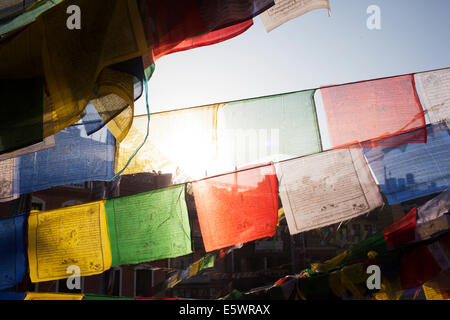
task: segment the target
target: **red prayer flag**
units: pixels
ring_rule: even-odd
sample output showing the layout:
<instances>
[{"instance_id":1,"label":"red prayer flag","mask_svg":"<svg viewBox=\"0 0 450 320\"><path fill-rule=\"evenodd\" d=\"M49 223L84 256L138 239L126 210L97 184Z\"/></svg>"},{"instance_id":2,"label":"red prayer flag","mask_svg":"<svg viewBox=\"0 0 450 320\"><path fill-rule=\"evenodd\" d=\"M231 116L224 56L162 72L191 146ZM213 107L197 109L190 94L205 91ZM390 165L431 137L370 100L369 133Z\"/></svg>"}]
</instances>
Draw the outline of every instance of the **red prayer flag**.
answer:
<instances>
[{"instance_id":1,"label":"red prayer flag","mask_svg":"<svg viewBox=\"0 0 450 320\"><path fill-rule=\"evenodd\" d=\"M420 128L425 128L425 119L423 110L415 88L413 74L395 77L321 88L324 107L327 117L330 135L334 149L357 145L362 142L366 142L364 148L384 145L382 141L378 142L375 140L408 132ZM419 130L420 137L416 134L409 136L404 136L398 142L402 144L407 143L426 142L426 130ZM388 146L394 146L395 141L389 141ZM412 139L405 141L404 137ZM372 144L366 143L372 140Z\"/></svg>"},{"instance_id":2,"label":"red prayer flag","mask_svg":"<svg viewBox=\"0 0 450 320\"><path fill-rule=\"evenodd\" d=\"M408 289L415 288L422 285L436 276L442 271L441 268L426 245L422 245L406 253L401 257L400 264L400 277L403 290L404 289Z\"/></svg>"},{"instance_id":3,"label":"red prayer flag","mask_svg":"<svg viewBox=\"0 0 450 320\"><path fill-rule=\"evenodd\" d=\"M273 165L255 167L237 172L209 178L193 182L193 190L198 217L206 252L266 237L270 237L275 234L278 216L278 203L276 170Z\"/></svg>"},{"instance_id":4,"label":"red prayer flag","mask_svg":"<svg viewBox=\"0 0 450 320\"><path fill-rule=\"evenodd\" d=\"M154 57L154 61L165 55L173 53L192 49L204 46L212 45L232 38L237 36L241 34L250 28L253 24L253 19L250 19L239 24L228 27L210 32L204 35L199 36L184 40L172 48L165 51L161 51L156 55Z\"/></svg>"},{"instance_id":5,"label":"red prayer flag","mask_svg":"<svg viewBox=\"0 0 450 320\"><path fill-rule=\"evenodd\" d=\"M395 247L415 240L415 232L416 224L417 208L413 208L409 213L383 229L385 240L389 249L391 249Z\"/></svg>"}]
</instances>

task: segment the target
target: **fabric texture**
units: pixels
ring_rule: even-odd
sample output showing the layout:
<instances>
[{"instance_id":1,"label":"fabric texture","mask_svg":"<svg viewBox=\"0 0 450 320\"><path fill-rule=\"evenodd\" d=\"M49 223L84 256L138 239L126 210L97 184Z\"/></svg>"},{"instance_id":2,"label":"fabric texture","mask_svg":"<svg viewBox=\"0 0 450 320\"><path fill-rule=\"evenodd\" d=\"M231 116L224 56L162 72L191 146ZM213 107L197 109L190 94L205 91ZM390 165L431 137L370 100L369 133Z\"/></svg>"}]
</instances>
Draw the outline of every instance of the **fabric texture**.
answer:
<instances>
[{"instance_id":1,"label":"fabric texture","mask_svg":"<svg viewBox=\"0 0 450 320\"><path fill-rule=\"evenodd\" d=\"M264 12L260 16L261 20L267 32L269 32L285 23L302 15L313 10L320 9L328 9L330 12L330 7L329 0L305 0L301 1L281 0L276 0L275 5Z\"/></svg>"},{"instance_id":2,"label":"fabric texture","mask_svg":"<svg viewBox=\"0 0 450 320\"><path fill-rule=\"evenodd\" d=\"M218 158L221 162L221 173L250 164L254 164L285 159L317 153L322 151L321 143L314 101L314 90L309 90L292 93L238 101L226 103L219 111L218 120L218 143L219 153Z\"/></svg>"},{"instance_id":3,"label":"fabric texture","mask_svg":"<svg viewBox=\"0 0 450 320\"><path fill-rule=\"evenodd\" d=\"M19 193L14 189L13 185L17 179L17 171L15 170L16 158L12 158L0 161L0 202L7 202L15 199L19 197Z\"/></svg>"},{"instance_id":4,"label":"fabric texture","mask_svg":"<svg viewBox=\"0 0 450 320\"><path fill-rule=\"evenodd\" d=\"M0 59L3 63L0 67L0 78L9 80L36 77L45 77L45 89L43 97L43 110L41 124L44 138L51 135L78 121L89 101L94 100L95 105L106 105L117 114L128 105L132 105L134 96L133 77L129 74L110 68L112 65L141 56L147 51L147 45L135 0L92 1L86 0L75 1L71 0L54 7L42 14L22 31L0 43ZM78 5L83 13L83 27L79 30L69 30L66 26L66 7L72 4ZM14 104L8 108L14 112Z\"/></svg>"},{"instance_id":5,"label":"fabric texture","mask_svg":"<svg viewBox=\"0 0 450 320\"><path fill-rule=\"evenodd\" d=\"M140 0L138 4L150 52L144 57L144 65L146 69L159 58L169 53L215 43L226 40L241 33L246 30L246 26L223 30L221 34L212 32L243 23L250 20L255 16L274 5L273 0L246 0L242 1L232 0L222 0L200 1L190 0L181 2L176 0L165 1L155 0Z\"/></svg>"},{"instance_id":6,"label":"fabric texture","mask_svg":"<svg viewBox=\"0 0 450 320\"><path fill-rule=\"evenodd\" d=\"M427 125L427 142L423 144L406 144L401 146L389 147L384 147L380 146L372 149L364 149L365 155L372 170L376 177L378 182L390 205L396 204L413 199L446 190L450 187L450 177L448 173L450 169L450 133L445 123ZM387 141L393 138L386 138Z\"/></svg>"},{"instance_id":7,"label":"fabric texture","mask_svg":"<svg viewBox=\"0 0 450 320\"><path fill-rule=\"evenodd\" d=\"M181 183L206 176L206 172L217 159L217 141L217 111L220 105L202 107L168 112L150 114L150 130L148 139L123 173L128 174L156 171L172 174L173 183ZM121 170L132 154L145 138L147 127L147 116L138 116L133 119L133 124L126 138L121 142L116 151L115 172Z\"/></svg>"},{"instance_id":8,"label":"fabric texture","mask_svg":"<svg viewBox=\"0 0 450 320\"><path fill-rule=\"evenodd\" d=\"M0 219L0 257L1 255L0 264L0 290L10 288L21 282L25 274L27 266L26 262L27 262L25 243L26 225L27 215L18 215L8 218Z\"/></svg>"},{"instance_id":9,"label":"fabric texture","mask_svg":"<svg viewBox=\"0 0 450 320\"><path fill-rule=\"evenodd\" d=\"M0 155L0 161L2 161L8 159L19 157L23 155L36 152L47 149L54 148L56 145L54 136L51 136L46 138L41 142L37 143L24 148L19 149L15 151L9 153L5 153Z\"/></svg>"},{"instance_id":10,"label":"fabric texture","mask_svg":"<svg viewBox=\"0 0 450 320\"><path fill-rule=\"evenodd\" d=\"M185 185L163 188L133 195L106 200L106 212L111 245L112 261L112 267L126 264L134 264L168 258L172 258L192 253L191 242L191 233L185 196Z\"/></svg>"},{"instance_id":11,"label":"fabric texture","mask_svg":"<svg viewBox=\"0 0 450 320\"><path fill-rule=\"evenodd\" d=\"M205 249L208 252L225 247L247 242L266 237L272 237L276 231L278 207L277 183L274 165L268 165L249 169L193 182L192 185L198 217Z\"/></svg>"},{"instance_id":12,"label":"fabric texture","mask_svg":"<svg viewBox=\"0 0 450 320\"><path fill-rule=\"evenodd\" d=\"M388 248L390 249L415 240L415 235L417 212L417 208L413 208L410 212L393 223L383 229L383 231Z\"/></svg>"},{"instance_id":13,"label":"fabric texture","mask_svg":"<svg viewBox=\"0 0 450 320\"><path fill-rule=\"evenodd\" d=\"M53 187L67 184L80 183L88 181L107 181L113 177L115 144L114 138L108 131L106 127L89 136L82 125L78 126L71 126L59 132L55 135L56 147L51 149L44 150L34 153L22 156L16 159L15 171L18 178L14 182L14 191L20 194L24 194L47 189Z\"/></svg>"},{"instance_id":14,"label":"fabric texture","mask_svg":"<svg viewBox=\"0 0 450 320\"><path fill-rule=\"evenodd\" d=\"M50 9L56 5L62 2L64 0L40 0L34 1L35 3L26 8L27 9L19 14L4 18L1 18L1 8L0 11L0 38L10 32L15 31L35 21L38 16L44 12ZM32 2L32 1L20 1L23 2Z\"/></svg>"},{"instance_id":15,"label":"fabric texture","mask_svg":"<svg viewBox=\"0 0 450 320\"><path fill-rule=\"evenodd\" d=\"M84 296L84 294L79 294L59 293L47 293L31 292L27 292L27 293L24 300L82 300Z\"/></svg>"},{"instance_id":16,"label":"fabric texture","mask_svg":"<svg viewBox=\"0 0 450 320\"><path fill-rule=\"evenodd\" d=\"M367 81L323 88L320 89L322 94L324 106L328 122L328 126L332 144L334 148L343 147L367 141L371 141L375 146L382 142L374 141L381 138L399 134L416 129L425 127L424 113L415 89L413 75L406 75L397 77ZM426 141L424 136L422 142Z\"/></svg>"},{"instance_id":17,"label":"fabric texture","mask_svg":"<svg viewBox=\"0 0 450 320\"><path fill-rule=\"evenodd\" d=\"M449 126L450 124L450 68L440 70L420 73L415 74L416 83L422 98L424 108L431 123L438 123L445 120Z\"/></svg>"},{"instance_id":18,"label":"fabric texture","mask_svg":"<svg viewBox=\"0 0 450 320\"><path fill-rule=\"evenodd\" d=\"M74 264L80 268L80 276L88 276L102 273L111 267L111 254L105 214L104 200L90 203L41 212L31 211L28 221L28 254L31 282L38 282L69 278L73 273L66 270Z\"/></svg>"},{"instance_id":19,"label":"fabric texture","mask_svg":"<svg viewBox=\"0 0 450 320\"><path fill-rule=\"evenodd\" d=\"M375 209L383 204L383 199L365 161L363 152L359 149L339 149L281 162L276 165L280 188L280 197L282 202L290 233L294 234L330 225L362 215Z\"/></svg>"}]
</instances>

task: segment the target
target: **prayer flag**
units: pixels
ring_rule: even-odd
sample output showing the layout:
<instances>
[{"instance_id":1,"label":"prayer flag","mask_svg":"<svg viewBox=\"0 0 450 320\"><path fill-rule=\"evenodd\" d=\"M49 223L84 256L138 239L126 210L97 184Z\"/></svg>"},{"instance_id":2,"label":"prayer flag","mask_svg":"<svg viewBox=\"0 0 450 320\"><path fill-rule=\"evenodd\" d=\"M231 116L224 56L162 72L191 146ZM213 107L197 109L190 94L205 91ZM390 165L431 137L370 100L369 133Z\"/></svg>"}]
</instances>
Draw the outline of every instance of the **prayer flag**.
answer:
<instances>
[{"instance_id":1,"label":"prayer flag","mask_svg":"<svg viewBox=\"0 0 450 320\"><path fill-rule=\"evenodd\" d=\"M190 0L181 2L176 0L165 1L157 0L140 0L138 5L150 50L144 57L144 65L146 69L157 59L167 54L179 51L212 44L229 39L245 31L250 26L238 24L248 23L252 18L274 5L273 0L220 0L200 1Z\"/></svg>"},{"instance_id":2,"label":"prayer flag","mask_svg":"<svg viewBox=\"0 0 450 320\"><path fill-rule=\"evenodd\" d=\"M26 261L27 261L26 254L25 245L26 223L27 215L18 215L8 218L0 219L0 290L12 287L21 282L25 274L27 266Z\"/></svg>"},{"instance_id":3,"label":"prayer flag","mask_svg":"<svg viewBox=\"0 0 450 320\"><path fill-rule=\"evenodd\" d=\"M324 108L327 116L328 126L332 144L334 148L343 147L371 140L375 146L380 142L374 140L400 134L411 130L425 127L424 113L415 89L413 75L401 76L327 87L320 89L323 98ZM422 142L426 140L423 131Z\"/></svg>"},{"instance_id":4,"label":"prayer flag","mask_svg":"<svg viewBox=\"0 0 450 320\"><path fill-rule=\"evenodd\" d=\"M12 158L0 161L0 202L7 202L15 199L19 197L19 194L14 190L13 183L17 178L15 168L16 159Z\"/></svg>"},{"instance_id":5,"label":"prayer flag","mask_svg":"<svg viewBox=\"0 0 450 320\"><path fill-rule=\"evenodd\" d=\"M16 159L15 170L15 174L18 178L14 182L14 192L22 194L30 193L61 185L91 181L106 181L110 180L114 173L114 147L115 143L114 138L105 127L89 136L87 134L83 125L75 125L67 128L55 134L56 146L57 147L25 155Z\"/></svg>"},{"instance_id":6,"label":"prayer flag","mask_svg":"<svg viewBox=\"0 0 450 320\"><path fill-rule=\"evenodd\" d=\"M442 288L440 283L437 281L432 281L434 280L424 283L422 287L424 291L425 296L427 300L450 300L450 292L449 283L445 284L447 288Z\"/></svg>"},{"instance_id":7,"label":"prayer flag","mask_svg":"<svg viewBox=\"0 0 450 320\"><path fill-rule=\"evenodd\" d=\"M326 226L356 217L373 210L383 204L382 197L366 163L361 149L339 149L281 162L277 166L277 174L280 185L280 196L285 213L290 233L294 234Z\"/></svg>"},{"instance_id":8,"label":"prayer flag","mask_svg":"<svg viewBox=\"0 0 450 320\"><path fill-rule=\"evenodd\" d=\"M412 249L402 255L400 262L400 276L403 289L408 289L420 286L437 276L441 271L445 271L448 267L449 262L448 255L445 251L444 246L439 242L442 242L437 240L429 245L422 245Z\"/></svg>"},{"instance_id":9,"label":"prayer flag","mask_svg":"<svg viewBox=\"0 0 450 320\"><path fill-rule=\"evenodd\" d=\"M106 200L106 214L111 245L112 261L112 267L127 264L134 264L168 258L173 258L191 253L191 235L187 207L185 199L185 185L180 185L122 197Z\"/></svg>"},{"instance_id":10,"label":"prayer flag","mask_svg":"<svg viewBox=\"0 0 450 320\"><path fill-rule=\"evenodd\" d=\"M416 220L417 212L417 208L413 208L408 214L402 217L393 223L383 228L383 232L385 237L386 243L389 249L396 247L415 240Z\"/></svg>"},{"instance_id":11,"label":"prayer flag","mask_svg":"<svg viewBox=\"0 0 450 320\"><path fill-rule=\"evenodd\" d=\"M24 300L82 300L84 296L84 294L79 294L59 293L47 293L31 292L27 292L26 296Z\"/></svg>"},{"instance_id":12,"label":"prayer flag","mask_svg":"<svg viewBox=\"0 0 450 320\"><path fill-rule=\"evenodd\" d=\"M50 9L63 1L64 0L41 0L37 1L33 4L28 7L27 10L11 18L0 21L0 37L5 34L16 30L23 27L28 24L34 22L37 17L44 12ZM0 7L0 18L2 15L2 10ZM20 7L23 8L22 4ZM23 0L19 2L26 1Z\"/></svg>"},{"instance_id":13,"label":"prayer flag","mask_svg":"<svg viewBox=\"0 0 450 320\"><path fill-rule=\"evenodd\" d=\"M63 5L58 5L43 13L33 22L12 38L0 43L0 78L9 80L14 79L45 78L45 89L35 90L40 95L44 91L43 97L37 101L42 102L40 116L38 114L38 105L33 105L36 114L20 112L19 108L21 105L19 100L9 105L8 110L14 119L14 125L19 128L23 123L28 124L35 122L33 134L19 139L23 146L35 143L39 132L43 138L52 135L78 121L87 104L92 100L94 104L106 105L111 114L115 114L133 103L133 76L110 67L115 64L141 56L147 52L147 45L135 0L126 0L94 1L82 0L78 1L66 0ZM71 30L66 27L67 17L66 8L72 4L78 5L83 13L82 19L83 27L78 30Z\"/></svg>"},{"instance_id":14,"label":"prayer flag","mask_svg":"<svg viewBox=\"0 0 450 320\"><path fill-rule=\"evenodd\" d=\"M245 169L241 171L204 179L192 183L196 207L206 252L266 237L271 237L275 234L277 222L278 210L277 183L274 165L267 165Z\"/></svg>"},{"instance_id":15,"label":"prayer flag","mask_svg":"<svg viewBox=\"0 0 450 320\"><path fill-rule=\"evenodd\" d=\"M416 83L423 102L424 109L428 116L431 123L437 123L445 120L450 126L450 68L440 70L420 73L415 74Z\"/></svg>"},{"instance_id":16,"label":"prayer flag","mask_svg":"<svg viewBox=\"0 0 450 320\"><path fill-rule=\"evenodd\" d=\"M218 158L220 162L221 172L226 172L245 165L279 160L316 153L322 151L321 143L314 101L314 89L292 93L237 101L227 103L219 110L218 119L218 143L219 153Z\"/></svg>"},{"instance_id":17,"label":"prayer flag","mask_svg":"<svg viewBox=\"0 0 450 320\"><path fill-rule=\"evenodd\" d=\"M424 204L418 208L417 217L417 224L420 225L430 221L433 221L438 218L444 215L450 211L450 190L446 190Z\"/></svg>"},{"instance_id":18,"label":"prayer flag","mask_svg":"<svg viewBox=\"0 0 450 320\"><path fill-rule=\"evenodd\" d=\"M48 211L38 212L34 211L30 213L28 224L28 254L31 282L40 282L67 278L73 274L67 271L70 266L77 266L80 270L80 276L86 276L100 274L111 267L111 255L105 213L104 200L90 203Z\"/></svg>"},{"instance_id":19,"label":"prayer flag","mask_svg":"<svg viewBox=\"0 0 450 320\"><path fill-rule=\"evenodd\" d=\"M375 176L390 205L396 204L413 199L431 194L440 192L450 187L450 177L448 173L450 169L450 132L445 123L441 123L427 126L427 142L424 144L414 144L412 143L400 146L390 147L385 147L379 146L375 148L368 149L364 149L364 153ZM392 138L386 138L387 141Z\"/></svg>"},{"instance_id":20,"label":"prayer flag","mask_svg":"<svg viewBox=\"0 0 450 320\"><path fill-rule=\"evenodd\" d=\"M0 155L0 161L2 161L8 159L19 157L26 154L32 153L51 148L54 148L56 145L54 136L51 136L46 138L41 142L32 145L9 153L5 153Z\"/></svg>"},{"instance_id":21,"label":"prayer flag","mask_svg":"<svg viewBox=\"0 0 450 320\"><path fill-rule=\"evenodd\" d=\"M299 1L291 0L275 0L275 5L264 12L260 16L262 22L267 32L269 32L287 22L304 14L313 10L320 9L326 9L330 12L329 0L303 0Z\"/></svg>"},{"instance_id":22,"label":"prayer flag","mask_svg":"<svg viewBox=\"0 0 450 320\"><path fill-rule=\"evenodd\" d=\"M16 300L24 300L26 295L26 293L24 292L12 292L0 291L0 300L7 300L11 301Z\"/></svg>"},{"instance_id":23,"label":"prayer flag","mask_svg":"<svg viewBox=\"0 0 450 320\"><path fill-rule=\"evenodd\" d=\"M147 141L133 159L123 174L129 174L156 171L164 173L171 173L174 182L179 183L206 176L209 168L213 167L217 157L216 150L217 136L217 111L220 105L212 105L203 107L159 113L151 114L150 119L149 135ZM116 150L116 172L122 169L136 149L143 142L147 129L147 116L139 116L134 118L132 126L127 136L120 144Z\"/></svg>"}]
</instances>

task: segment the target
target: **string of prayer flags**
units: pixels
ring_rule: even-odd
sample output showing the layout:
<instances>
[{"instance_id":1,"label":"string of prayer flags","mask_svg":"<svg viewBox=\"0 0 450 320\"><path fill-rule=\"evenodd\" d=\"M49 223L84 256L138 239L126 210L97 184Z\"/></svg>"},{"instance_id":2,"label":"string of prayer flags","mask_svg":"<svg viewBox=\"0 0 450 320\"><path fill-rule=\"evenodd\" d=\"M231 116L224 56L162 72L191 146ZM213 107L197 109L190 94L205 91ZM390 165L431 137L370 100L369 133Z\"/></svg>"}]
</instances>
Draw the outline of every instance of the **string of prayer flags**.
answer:
<instances>
[{"instance_id":1,"label":"string of prayer flags","mask_svg":"<svg viewBox=\"0 0 450 320\"><path fill-rule=\"evenodd\" d=\"M414 85L414 75L401 76L321 88L324 107L327 117L329 133L333 147L336 148L348 146L362 142L371 141L376 147L384 142L374 141L382 138L400 134L411 130L425 127L424 113ZM422 142L426 141L425 130L423 130Z\"/></svg>"},{"instance_id":2,"label":"string of prayer flags","mask_svg":"<svg viewBox=\"0 0 450 320\"><path fill-rule=\"evenodd\" d=\"M199 223L206 252L266 237L272 237L276 231L278 211L277 181L274 165L255 167L232 173L209 178L193 182L192 185Z\"/></svg>"},{"instance_id":3,"label":"string of prayer flags","mask_svg":"<svg viewBox=\"0 0 450 320\"><path fill-rule=\"evenodd\" d=\"M114 138L105 127L89 136L87 134L83 125L75 125L67 128L59 132L55 135L56 147L30 154L25 155L15 159L15 174L18 178L14 182L14 192L21 194L31 193L40 190L44 190L56 186L75 183L81 183L87 181L109 181L114 174L114 159L115 143Z\"/></svg>"},{"instance_id":4,"label":"string of prayer flags","mask_svg":"<svg viewBox=\"0 0 450 320\"><path fill-rule=\"evenodd\" d=\"M415 74L415 81L423 101L423 107L428 116L431 123L438 123L445 120L450 126L450 68L441 69L441 70L425 72Z\"/></svg>"},{"instance_id":5,"label":"string of prayer flags","mask_svg":"<svg viewBox=\"0 0 450 320\"><path fill-rule=\"evenodd\" d=\"M277 163L277 173L280 185L280 196L285 213L290 233L295 234L333 224L356 217L371 211L383 204L383 199L366 163L361 149L339 149Z\"/></svg>"},{"instance_id":6,"label":"string of prayer flags","mask_svg":"<svg viewBox=\"0 0 450 320\"><path fill-rule=\"evenodd\" d=\"M276 0L275 5L264 12L260 16L261 20L267 32L269 32L285 23L302 15L313 10L320 9L328 9L329 14L331 9L330 10L329 0L304 0L300 1L282 0Z\"/></svg>"},{"instance_id":7,"label":"string of prayer flags","mask_svg":"<svg viewBox=\"0 0 450 320\"><path fill-rule=\"evenodd\" d=\"M81 114L90 100L108 99L107 103L115 106L116 100L110 101L110 94L114 94L127 103L120 102L121 106L133 105L133 76L108 67L112 65L141 56L148 50L135 0L93 1L70 1L63 2L68 5L58 5L40 15L37 19L8 41L2 42L0 46L0 79L14 79L45 77L45 93L39 101L43 102L42 111L39 117L16 111L17 102L9 106L10 111L17 117L22 117L26 123L32 119L40 119L43 138L54 134L79 120ZM83 28L75 32L66 27L67 14L66 9L71 4L76 4L83 13Z\"/></svg>"},{"instance_id":8,"label":"string of prayer flags","mask_svg":"<svg viewBox=\"0 0 450 320\"><path fill-rule=\"evenodd\" d=\"M104 200L91 203L42 212L31 211L28 221L28 255L31 282L40 282L67 278L73 274L72 266L79 267L79 276L86 276L100 274L111 267L111 254L105 214Z\"/></svg>"},{"instance_id":9,"label":"string of prayer flags","mask_svg":"<svg viewBox=\"0 0 450 320\"><path fill-rule=\"evenodd\" d=\"M307 90L298 92L238 101L227 103L219 110L218 121L218 143L219 153L218 158L221 162L222 173L245 165L273 161L317 153L322 151L320 136L314 102L314 90Z\"/></svg>"},{"instance_id":10,"label":"string of prayer flags","mask_svg":"<svg viewBox=\"0 0 450 320\"><path fill-rule=\"evenodd\" d=\"M12 287L21 282L25 274L27 266L26 261L27 261L25 245L25 241L26 223L27 215L18 215L0 220L0 290Z\"/></svg>"},{"instance_id":11,"label":"string of prayer flags","mask_svg":"<svg viewBox=\"0 0 450 320\"><path fill-rule=\"evenodd\" d=\"M450 136L448 128L445 123L440 123L427 126L427 142L424 144L409 144L393 147L380 147L364 149L364 153L377 180L390 205L396 204L413 199L446 190L450 187L450 178L447 173L450 172ZM392 138L386 138L387 141Z\"/></svg>"},{"instance_id":12,"label":"string of prayer flags","mask_svg":"<svg viewBox=\"0 0 450 320\"><path fill-rule=\"evenodd\" d=\"M159 171L172 174L172 182L181 183L205 176L208 169L217 159L216 151L217 127L217 111L221 104L202 107L161 113L151 114L150 118L151 124L148 139L139 152L122 174L130 174L144 172ZM116 150L116 173L123 168L132 154L144 139L147 129L147 116L139 116L134 118L132 126L127 136L120 144Z\"/></svg>"},{"instance_id":13,"label":"string of prayer flags","mask_svg":"<svg viewBox=\"0 0 450 320\"><path fill-rule=\"evenodd\" d=\"M27 292L25 297L24 300L82 300L84 296L84 294L80 294L60 293L49 293L31 292Z\"/></svg>"},{"instance_id":14,"label":"string of prayer flags","mask_svg":"<svg viewBox=\"0 0 450 320\"><path fill-rule=\"evenodd\" d=\"M134 264L168 258L172 258L192 253L191 242L191 233L185 196L185 185L179 185L123 197L107 200L105 205L111 246L112 262L112 267L127 264Z\"/></svg>"}]
</instances>

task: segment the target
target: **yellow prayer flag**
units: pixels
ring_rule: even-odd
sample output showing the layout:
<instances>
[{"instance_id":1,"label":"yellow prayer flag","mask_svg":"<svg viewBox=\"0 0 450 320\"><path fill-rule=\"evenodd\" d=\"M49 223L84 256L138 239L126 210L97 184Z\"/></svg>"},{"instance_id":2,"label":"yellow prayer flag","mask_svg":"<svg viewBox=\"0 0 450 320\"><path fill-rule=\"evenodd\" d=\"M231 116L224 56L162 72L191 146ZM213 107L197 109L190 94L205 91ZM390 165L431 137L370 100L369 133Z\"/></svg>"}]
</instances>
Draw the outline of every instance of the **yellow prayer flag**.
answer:
<instances>
[{"instance_id":1,"label":"yellow prayer flag","mask_svg":"<svg viewBox=\"0 0 450 320\"><path fill-rule=\"evenodd\" d=\"M188 109L151 114L148 139L126 169L122 174L131 174L144 172L159 171L163 173L172 173L173 181L179 183L206 176L206 171L211 175L219 166L217 155L217 113L222 104L199 107ZM116 172L120 171L125 165L135 150L143 141L147 131L147 116L138 116L133 118L133 123L126 138L116 146Z\"/></svg>"},{"instance_id":2,"label":"yellow prayer flag","mask_svg":"<svg viewBox=\"0 0 450 320\"><path fill-rule=\"evenodd\" d=\"M426 298L426 300L450 300L450 290L445 290L441 288L440 287L437 281L429 281L425 283L424 283L422 287Z\"/></svg>"},{"instance_id":3,"label":"yellow prayer flag","mask_svg":"<svg viewBox=\"0 0 450 320\"><path fill-rule=\"evenodd\" d=\"M31 292L27 292L26 296L24 300L81 300L84 298L84 294L76 294L56 293L45 293Z\"/></svg>"},{"instance_id":4,"label":"yellow prayer flag","mask_svg":"<svg viewBox=\"0 0 450 320\"><path fill-rule=\"evenodd\" d=\"M69 266L77 266L80 271L80 276L86 276L99 274L111 267L111 254L105 214L105 200L53 210L30 213L28 227L28 253L31 282L38 282L69 278L73 272L66 272Z\"/></svg>"}]
</instances>

